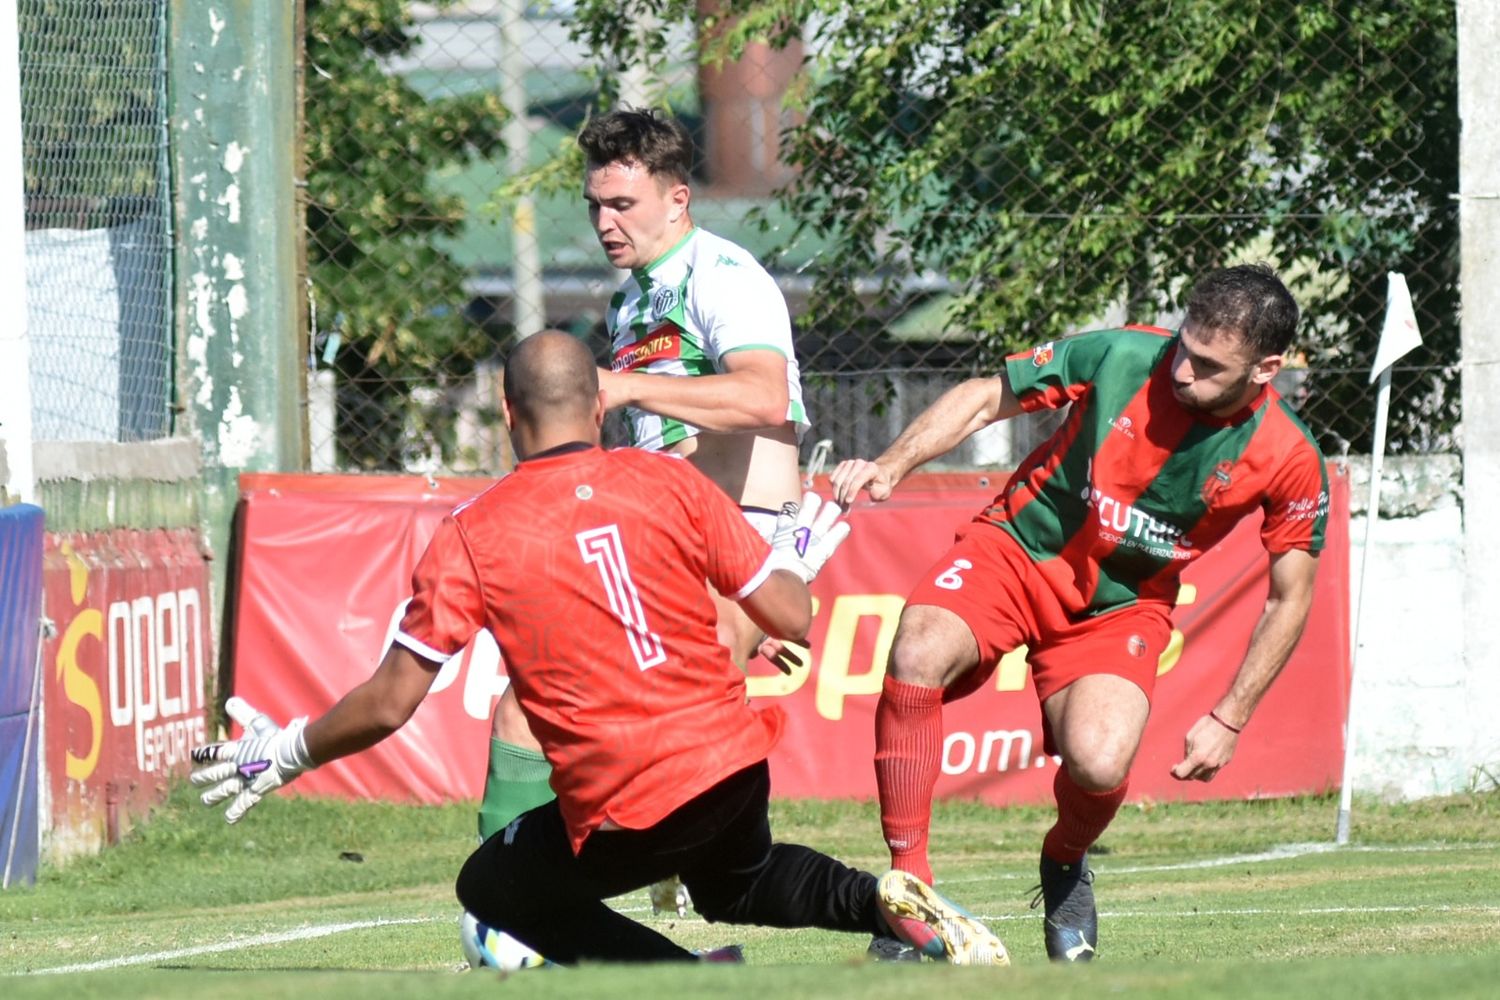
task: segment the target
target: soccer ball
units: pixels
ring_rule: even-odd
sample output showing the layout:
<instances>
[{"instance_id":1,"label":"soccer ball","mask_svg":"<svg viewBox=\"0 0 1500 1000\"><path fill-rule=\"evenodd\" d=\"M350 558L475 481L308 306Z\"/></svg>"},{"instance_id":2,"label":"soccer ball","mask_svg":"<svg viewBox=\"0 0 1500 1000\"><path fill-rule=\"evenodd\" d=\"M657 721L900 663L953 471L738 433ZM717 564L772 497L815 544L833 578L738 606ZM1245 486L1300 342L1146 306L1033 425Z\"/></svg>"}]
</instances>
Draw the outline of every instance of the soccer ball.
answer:
<instances>
[{"instance_id":1,"label":"soccer ball","mask_svg":"<svg viewBox=\"0 0 1500 1000\"><path fill-rule=\"evenodd\" d=\"M460 944L465 957L471 969L486 968L509 972L546 965L545 958L509 935L489 927L469 913L464 911L460 919Z\"/></svg>"},{"instance_id":2,"label":"soccer ball","mask_svg":"<svg viewBox=\"0 0 1500 1000\"><path fill-rule=\"evenodd\" d=\"M676 875L650 885L649 894L653 914L669 913L681 917L687 916L691 901L688 891Z\"/></svg>"}]
</instances>

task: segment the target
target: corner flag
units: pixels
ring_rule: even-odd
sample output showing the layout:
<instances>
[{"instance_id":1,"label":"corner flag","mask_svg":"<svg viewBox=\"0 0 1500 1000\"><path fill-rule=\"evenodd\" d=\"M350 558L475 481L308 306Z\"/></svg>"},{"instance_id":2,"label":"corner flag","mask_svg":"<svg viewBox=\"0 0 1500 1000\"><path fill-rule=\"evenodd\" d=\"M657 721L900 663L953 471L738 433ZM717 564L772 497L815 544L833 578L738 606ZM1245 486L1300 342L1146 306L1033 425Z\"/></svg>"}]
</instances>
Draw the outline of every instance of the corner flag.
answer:
<instances>
[{"instance_id":1,"label":"corner flag","mask_svg":"<svg viewBox=\"0 0 1500 1000\"><path fill-rule=\"evenodd\" d=\"M1403 274L1396 272L1388 272L1388 289L1386 313L1368 383L1374 383L1381 374L1398 360L1422 344L1409 291Z\"/></svg>"},{"instance_id":2,"label":"corner flag","mask_svg":"<svg viewBox=\"0 0 1500 1000\"><path fill-rule=\"evenodd\" d=\"M1353 655L1350 690L1345 723L1345 744L1340 805L1336 823L1336 844L1343 845L1348 843L1352 795L1352 773L1355 756L1355 701L1357 670L1361 657L1360 631L1374 547L1373 528L1379 517L1379 504L1391 382L1391 366L1422 343L1404 274L1388 271L1387 309L1369 381L1379 381L1371 457L1370 493L1361 558L1360 585L1354 616Z\"/></svg>"}]
</instances>

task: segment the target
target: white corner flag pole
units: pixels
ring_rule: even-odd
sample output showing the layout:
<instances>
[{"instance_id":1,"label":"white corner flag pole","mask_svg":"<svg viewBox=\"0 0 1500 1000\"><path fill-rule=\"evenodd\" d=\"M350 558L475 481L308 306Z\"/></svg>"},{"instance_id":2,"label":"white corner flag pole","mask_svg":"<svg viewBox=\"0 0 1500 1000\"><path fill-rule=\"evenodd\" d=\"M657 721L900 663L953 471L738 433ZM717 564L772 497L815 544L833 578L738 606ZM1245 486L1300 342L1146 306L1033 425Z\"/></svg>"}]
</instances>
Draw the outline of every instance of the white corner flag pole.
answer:
<instances>
[{"instance_id":1,"label":"white corner flag pole","mask_svg":"<svg viewBox=\"0 0 1500 1000\"><path fill-rule=\"evenodd\" d=\"M1374 526L1378 520L1392 368L1395 362L1422 343L1405 277L1401 273L1389 272L1386 314L1369 382L1379 381L1370 470L1370 489L1362 553L1359 591L1355 611L1352 647L1353 659L1345 727L1345 748L1342 773L1340 802L1336 828L1336 844L1345 846L1349 839L1353 768L1356 743L1356 721L1355 710L1358 670L1361 659L1361 627L1371 566L1373 562Z\"/></svg>"}]
</instances>

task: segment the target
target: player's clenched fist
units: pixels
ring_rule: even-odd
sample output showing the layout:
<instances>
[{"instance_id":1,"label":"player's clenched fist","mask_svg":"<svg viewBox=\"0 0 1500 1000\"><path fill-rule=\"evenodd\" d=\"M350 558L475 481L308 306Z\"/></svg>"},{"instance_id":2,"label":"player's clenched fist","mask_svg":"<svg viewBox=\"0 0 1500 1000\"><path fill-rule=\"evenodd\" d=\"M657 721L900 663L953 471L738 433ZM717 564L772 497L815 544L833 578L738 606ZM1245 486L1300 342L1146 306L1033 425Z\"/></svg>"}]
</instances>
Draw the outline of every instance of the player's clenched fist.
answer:
<instances>
[{"instance_id":1,"label":"player's clenched fist","mask_svg":"<svg viewBox=\"0 0 1500 1000\"><path fill-rule=\"evenodd\" d=\"M861 489L866 490L872 502L880 502L889 498L895 483L889 472L882 466L872 461L861 459L848 459L839 463L830 475L834 500L846 508L852 505Z\"/></svg>"}]
</instances>

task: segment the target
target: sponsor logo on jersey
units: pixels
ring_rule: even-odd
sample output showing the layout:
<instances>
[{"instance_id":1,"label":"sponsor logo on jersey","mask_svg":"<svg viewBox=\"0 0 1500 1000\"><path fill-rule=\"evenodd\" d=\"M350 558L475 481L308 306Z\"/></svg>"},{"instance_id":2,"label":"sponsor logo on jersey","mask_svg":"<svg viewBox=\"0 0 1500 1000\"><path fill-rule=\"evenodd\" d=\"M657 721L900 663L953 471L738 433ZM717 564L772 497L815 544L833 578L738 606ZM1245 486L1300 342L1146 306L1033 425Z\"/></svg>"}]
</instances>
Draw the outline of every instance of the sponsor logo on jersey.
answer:
<instances>
[{"instance_id":1,"label":"sponsor logo on jersey","mask_svg":"<svg viewBox=\"0 0 1500 1000\"><path fill-rule=\"evenodd\" d=\"M1201 489L1201 496L1205 502L1211 502L1217 494L1224 491L1231 485L1232 479L1231 473L1233 466L1233 461L1226 460L1220 462L1205 481Z\"/></svg>"},{"instance_id":2,"label":"sponsor logo on jersey","mask_svg":"<svg viewBox=\"0 0 1500 1000\"><path fill-rule=\"evenodd\" d=\"M1131 418L1127 416L1120 416L1109 421L1109 426L1129 439L1134 440L1136 436L1133 427L1133 422Z\"/></svg>"},{"instance_id":3,"label":"sponsor logo on jersey","mask_svg":"<svg viewBox=\"0 0 1500 1000\"><path fill-rule=\"evenodd\" d=\"M1287 501L1287 520L1295 521L1316 519L1327 515L1329 504L1329 494L1325 491L1321 491L1316 497L1300 498Z\"/></svg>"},{"instance_id":4,"label":"sponsor logo on jersey","mask_svg":"<svg viewBox=\"0 0 1500 1000\"><path fill-rule=\"evenodd\" d=\"M682 354L682 332L675 324L668 322L656 328L638 340L617 350L612 359L611 370L615 372L632 371L646 367L655 361L680 358Z\"/></svg>"},{"instance_id":5,"label":"sponsor logo on jersey","mask_svg":"<svg viewBox=\"0 0 1500 1000\"><path fill-rule=\"evenodd\" d=\"M1132 635L1127 641L1127 651L1132 657L1139 658L1145 655L1147 644L1143 637L1136 635Z\"/></svg>"},{"instance_id":6,"label":"sponsor logo on jersey","mask_svg":"<svg viewBox=\"0 0 1500 1000\"><path fill-rule=\"evenodd\" d=\"M1120 501L1096 488L1089 488L1083 496L1086 502L1096 513L1100 527L1100 537L1117 546L1145 551L1155 558L1184 561L1191 560L1194 556L1192 543L1182 529L1173 524L1158 519L1135 505Z\"/></svg>"},{"instance_id":7,"label":"sponsor logo on jersey","mask_svg":"<svg viewBox=\"0 0 1500 1000\"><path fill-rule=\"evenodd\" d=\"M1032 352L1032 362L1035 367L1041 367L1053 360L1055 354L1053 342L1048 342L1035 347Z\"/></svg>"},{"instance_id":8,"label":"sponsor logo on jersey","mask_svg":"<svg viewBox=\"0 0 1500 1000\"><path fill-rule=\"evenodd\" d=\"M658 320L665 318L676 308L680 300L679 292L675 287L663 285L653 290L650 297L650 318Z\"/></svg>"},{"instance_id":9,"label":"sponsor logo on jersey","mask_svg":"<svg viewBox=\"0 0 1500 1000\"><path fill-rule=\"evenodd\" d=\"M716 265L736 267L740 266L740 261L722 253L717 256Z\"/></svg>"}]
</instances>

